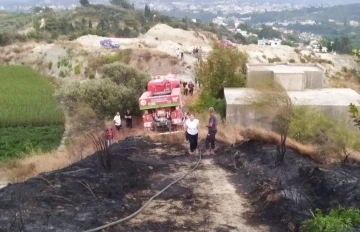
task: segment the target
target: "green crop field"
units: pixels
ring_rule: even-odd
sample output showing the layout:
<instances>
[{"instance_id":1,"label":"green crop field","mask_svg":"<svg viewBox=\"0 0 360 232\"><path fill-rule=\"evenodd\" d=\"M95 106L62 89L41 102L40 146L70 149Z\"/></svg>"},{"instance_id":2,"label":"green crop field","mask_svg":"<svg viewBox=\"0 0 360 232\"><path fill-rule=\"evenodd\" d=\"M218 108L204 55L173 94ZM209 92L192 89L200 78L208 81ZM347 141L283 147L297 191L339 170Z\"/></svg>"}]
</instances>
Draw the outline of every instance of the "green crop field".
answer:
<instances>
[{"instance_id":1,"label":"green crop field","mask_svg":"<svg viewBox=\"0 0 360 232\"><path fill-rule=\"evenodd\" d=\"M40 75L29 67L21 66L4 66L0 68L0 127L18 126L27 125L37 126L54 125L64 124L64 115L62 111L58 106L55 98L52 96L54 92L54 88L51 82Z\"/></svg>"},{"instance_id":2,"label":"green crop field","mask_svg":"<svg viewBox=\"0 0 360 232\"><path fill-rule=\"evenodd\" d=\"M60 143L64 129L64 113L58 105L54 95L54 87L51 82L29 67L23 66L0 66L0 160L7 160L21 157L32 152L45 152L56 148Z\"/></svg>"}]
</instances>

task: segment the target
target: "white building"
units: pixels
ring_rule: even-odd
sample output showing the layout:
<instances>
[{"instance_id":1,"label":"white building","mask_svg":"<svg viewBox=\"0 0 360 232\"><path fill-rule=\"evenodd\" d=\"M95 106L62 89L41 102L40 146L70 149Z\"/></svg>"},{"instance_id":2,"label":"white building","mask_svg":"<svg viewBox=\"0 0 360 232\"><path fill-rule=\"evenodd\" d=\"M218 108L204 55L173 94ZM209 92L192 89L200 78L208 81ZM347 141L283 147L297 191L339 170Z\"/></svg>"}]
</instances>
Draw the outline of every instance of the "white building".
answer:
<instances>
[{"instance_id":1,"label":"white building","mask_svg":"<svg viewBox=\"0 0 360 232\"><path fill-rule=\"evenodd\" d=\"M350 26L357 27L359 26L359 22L355 21L350 21L349 24Z\"/></svg>"},{"instance_id":2,"label":"white building","mask_svg":"<svg viewBox=\"0 0 360 232\"><path fill-rule=\"evenodd\" d=\"M258 45L263 45L272 46L276 46L281 45L281 40L277 39L270 40L266 39L262 38L264 39L258 40Z\"/></svg>"}]
</instances>

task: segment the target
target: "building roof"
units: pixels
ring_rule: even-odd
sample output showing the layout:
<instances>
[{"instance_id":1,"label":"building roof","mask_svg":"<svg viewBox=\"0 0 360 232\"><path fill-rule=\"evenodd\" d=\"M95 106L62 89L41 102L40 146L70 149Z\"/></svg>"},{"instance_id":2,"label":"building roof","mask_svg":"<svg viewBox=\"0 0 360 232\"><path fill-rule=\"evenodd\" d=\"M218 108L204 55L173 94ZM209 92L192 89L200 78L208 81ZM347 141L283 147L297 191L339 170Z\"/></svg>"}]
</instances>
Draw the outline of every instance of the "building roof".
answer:
<instances>
[{"instance_id":1,"label":"building roof","mask_svg":"<svg viewBox=\"0 0 360 232\"><path fill-rule=\"evenodd\" d=\"M277 64L248 64L247 67L248 72L255 71L272 71L275 73L303 73L307 71L311 71L313 72L315 71L322 72L324 71L323 67L318 64L293 64L279 63Z\"/></svg>"},{"instance_id":2,"label":"building roof","mask_svg":"<svg viewBox=\"0 0 360 232\"><path fill-rule=\"evenodd\" d=\"M360 95L352 89L348 88L326 88L322 89L308 89L301 91L286 91L292 100L294 105L313 106L347 106L351 103L357 105L355 106L360 106ZM253 89L249 88L225 88L224 93L227 105L251 105L251 99L255 98L258 92Z\"/></svg>"}]
</instances>

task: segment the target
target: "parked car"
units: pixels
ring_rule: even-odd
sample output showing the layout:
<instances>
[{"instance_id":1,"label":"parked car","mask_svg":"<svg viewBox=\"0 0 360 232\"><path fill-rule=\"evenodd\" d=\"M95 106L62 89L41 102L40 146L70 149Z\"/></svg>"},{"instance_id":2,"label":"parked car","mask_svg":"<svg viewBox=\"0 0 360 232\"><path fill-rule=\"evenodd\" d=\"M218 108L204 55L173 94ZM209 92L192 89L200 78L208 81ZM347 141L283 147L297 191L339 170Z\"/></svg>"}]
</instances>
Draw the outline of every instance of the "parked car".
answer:
<instances>
[{"instance_id":1,"label":"parked car","mask_svg":"<svg viewBox=\"0 0 360 232\"><path fill-rule=\"evenodd\" d=\"M118 48L120 47L119 43L117 43L113 41L110 39L104 39L106 40L101 40L100 43L101 46L108 48Z\"/></svg>"}]
</instances>

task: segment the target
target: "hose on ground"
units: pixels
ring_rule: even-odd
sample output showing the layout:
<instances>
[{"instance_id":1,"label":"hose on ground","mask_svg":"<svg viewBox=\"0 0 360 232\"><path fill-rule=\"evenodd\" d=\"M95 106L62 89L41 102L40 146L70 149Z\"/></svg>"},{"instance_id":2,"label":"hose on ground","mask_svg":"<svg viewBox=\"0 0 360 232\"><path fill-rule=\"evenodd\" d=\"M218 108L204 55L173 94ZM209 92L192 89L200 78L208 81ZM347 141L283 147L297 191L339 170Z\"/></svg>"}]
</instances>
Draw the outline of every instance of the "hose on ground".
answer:
<instances>
[{"instance_id":1,"label":"hose on ground","mask_svg":"<svg viewBox=\"0 0 360 232\"><path fill-rule=\"evenodd\" d=\"M153 200L164 192L171 187L171 186L180 181L190 174L191 173L197 168L200 163L202 159L201 149L199 149L199 158L195 166L188 172L181 177L172 182L163 189L154 195L138 210L132 214L122 219L112 222L96 228L87 230L83 232L94 232L99 231L106 228L110 227L130 219L134 217L144 210L150 203Z\"/></svg>"}]
</instances>

